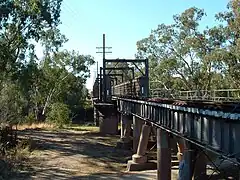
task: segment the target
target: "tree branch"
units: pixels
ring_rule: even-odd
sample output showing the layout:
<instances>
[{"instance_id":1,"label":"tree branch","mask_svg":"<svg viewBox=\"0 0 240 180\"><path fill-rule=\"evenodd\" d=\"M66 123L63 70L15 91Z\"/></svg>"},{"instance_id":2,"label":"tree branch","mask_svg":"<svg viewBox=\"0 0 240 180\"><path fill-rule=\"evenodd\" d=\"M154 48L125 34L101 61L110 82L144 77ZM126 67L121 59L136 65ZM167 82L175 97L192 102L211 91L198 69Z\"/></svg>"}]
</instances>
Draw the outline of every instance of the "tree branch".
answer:
<instances>
[{"instance_id":1,"label":"tree branch","mask_svg":"<svg viewBox=\"0 0 240 180\"><path fill-rule=\"evenodd\" d=\"M188 90L189 88L192 89L192 87L188 82L183 74L175 67L176 68L174 68L178 75L179 74L180 75L184 83Z\"/></svg>"},{"instance_id":2,"label":"tree branch","mask_svg":"<svg viewBox=\"0 0 240 180\"><path fill-rule=\"evenodd\" d=\"M172 47L171 46L171 50L175 52L177 56L181 58L184 63L186 64L189 71L192 76L193 74L192 69L191 68L187 61L183 58L181 54L180 54Z\"/></svg>"}]
</instances>

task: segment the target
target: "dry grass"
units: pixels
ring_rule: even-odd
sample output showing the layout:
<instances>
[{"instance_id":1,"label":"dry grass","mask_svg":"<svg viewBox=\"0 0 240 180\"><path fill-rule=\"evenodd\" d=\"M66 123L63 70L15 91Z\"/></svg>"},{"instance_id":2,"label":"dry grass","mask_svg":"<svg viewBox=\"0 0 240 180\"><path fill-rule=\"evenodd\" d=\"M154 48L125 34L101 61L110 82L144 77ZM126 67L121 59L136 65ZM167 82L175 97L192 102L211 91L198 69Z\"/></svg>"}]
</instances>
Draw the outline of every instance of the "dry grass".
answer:
<instances>
[{"instance_id":1,"label":"dry grass","mask_svg":"<svg viewBox=\"0 0 240 180\"><path fill-rule=\"evenodd\" d=\"M20 130L26 130L30 129L34 130L38 129L47 130L51 130L58 129L58 127L56 125L47 123L33 123L31 124L22 124L17 126L17 129ZM77 131L82 131L97 132L99 131L99 127L83 125L71 125L69 126L64 126L62 129ZM12 127L15 129L16 129L16 127Z\"/></svg>"},{"instance_id":2,"label":"dry grass","mask_svg":"<svg viewBox=\"0 0 240 180\"><path fill-rule=\"evenodd\" d=\"M31 123L33 124L28 125L30 124L22 124L17 126L18 131L19 130L34 129L44 129L51 130L56 128L57 127L53 124L45 123ZM16 128L15 126L14 128Z\"/></svg>"},{"instance_id":3,"label":"dry grass","mask_svg":"<svg viewBox=\"0 0 240 180\"><path fill-rule=\"evenodd\" d=\"M84 131L93 132L91 133L99 132L99 127L92 126L88 126L80 125L81 126L77 125L73 125L69 126L64 128L64 129L76 131Z\"/></svg>"},{"instance_id":4,"label":"dry grass","mask_svg":"<svg viewBox=\"0 0 240 180\"><path fill-rule=\"evenodd\" d=\"M22 172L28 169L29 166L30 168L30 164L29 160L35 145L35 143L33 139L31 138L26 138L28 139L23 139L20 141L19 142L16 147L13 148L6 151L6 154L0 156L0 179L10 179L15 176L17 176Z\"/></svg>"}]
</instances>

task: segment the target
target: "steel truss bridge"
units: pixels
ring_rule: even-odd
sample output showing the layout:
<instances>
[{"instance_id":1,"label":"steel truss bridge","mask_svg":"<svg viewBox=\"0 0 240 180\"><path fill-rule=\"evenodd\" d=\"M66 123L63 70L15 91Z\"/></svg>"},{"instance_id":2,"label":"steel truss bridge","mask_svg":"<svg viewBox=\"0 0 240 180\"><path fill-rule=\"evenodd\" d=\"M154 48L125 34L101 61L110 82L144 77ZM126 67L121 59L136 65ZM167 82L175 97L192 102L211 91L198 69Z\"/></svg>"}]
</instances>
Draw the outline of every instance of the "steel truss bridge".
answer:
<instances>
[{"instance_id":1,"label":"steel truss bridge","mask_svg":"<svg viewBox=\"0 0 240 180\"><path fill-rule=\"evenodd\" d=\"M240 168L240 145L239 141L240 137L240 89L227 89L207 91L206 90L178 91L166 89L150 89L149 84L148 59L107 59L103 58L103 68L100 68L100 73L96 79L93 89L93 99L94 105L105 117L114 115L108 112L110 108L115 109L111 112L115 112L123 117L128 116L135 120L137 119L143 121L147 124L156 128L163 133L160 139L158 147L164 153L163 148L168 145L163 145L164 133L181 139L188 143L184 149L193 149L197 147L203 151L210 151L231 162L237 167ZM134 77L134 72L132 68L116 68L115 70L121 71L127 69L132 72L132 79L127 82L120 82L116 80L116 76L123 76L123 73L111 74L111 70L114 70L114 67L107 67L107 62L122 63L132 63L139 72L143 75L138 78ZM163 165L159 161L158 168L158 179L165 179L160 170L168 164ZM193 175L192 170L187 169L185 173L190 180ZM185 152L184 160L190 164L191 159L188 155L188 151ZM144 63L144 70L140 70L136 63ZM165 162L163 159L164 154L158 154L158 158ZM189 164L190 169L194 167ZM170 176L165 176L168 180Z\"/></svg>"}]
</instances>

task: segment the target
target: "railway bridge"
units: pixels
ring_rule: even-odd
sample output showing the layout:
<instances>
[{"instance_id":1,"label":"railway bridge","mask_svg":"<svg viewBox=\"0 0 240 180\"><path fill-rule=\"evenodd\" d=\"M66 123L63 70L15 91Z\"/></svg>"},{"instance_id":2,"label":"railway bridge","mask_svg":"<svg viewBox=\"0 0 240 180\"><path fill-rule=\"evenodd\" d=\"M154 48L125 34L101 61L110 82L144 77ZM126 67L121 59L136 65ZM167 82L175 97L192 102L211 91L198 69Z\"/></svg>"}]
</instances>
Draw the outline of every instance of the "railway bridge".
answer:
<instances>
[{"instance_id":1,"label":"railway bridge","mask_svg":"<svg viewBox=\"0 0 240 180\"><path fill-rule=\"evenodd\" d=\"M177 147L175 153L179 161L179 179L189 180L193 178L196 179L208 179L206 172L207 164L211 158L209 158L209 154L215 154L220 161L220 164L225 161L231 164L240 172L240 145L239 141L240 137L240 89L226 90L203 91L199 90L193 91L183 91L175 92L171 90L151 89L151 82L149 82L148 59L105 59L105 55L103 61L103 65L94 84L93 91L93 102L96 122L99 122L100 132L110 134L117 134L118 130L118 123L121 123L121 138L118 143L122 147L126 146L130 144L133 150L132 160L128 161L127 168L129 171L134 170L143 170L154 166L146 153L150 137L157 143L157 178L161 180L170 180L171 176L172 156L174 147ZM126 82L119 82L118 76L123 76L123 73L112 74L112 70L123 72L123 70L130 70L133 78ZM107 63L132 63L134 68L107 67ZM136 79L134 69L136 69L140 75ZM140 69L137 65L137 63L144 64ZM213 163L216 169L219 167Z\"/></svg>"}]
</instances>

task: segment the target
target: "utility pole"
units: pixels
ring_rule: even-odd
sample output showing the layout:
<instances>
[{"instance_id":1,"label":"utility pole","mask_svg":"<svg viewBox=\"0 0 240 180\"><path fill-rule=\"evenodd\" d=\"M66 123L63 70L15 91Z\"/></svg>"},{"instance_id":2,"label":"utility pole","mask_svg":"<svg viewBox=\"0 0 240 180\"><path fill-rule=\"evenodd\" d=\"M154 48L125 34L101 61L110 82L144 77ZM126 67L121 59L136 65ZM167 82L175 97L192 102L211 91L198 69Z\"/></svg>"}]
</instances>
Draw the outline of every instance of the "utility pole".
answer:
<instances>
[{"instance_id":1,"label":"utility pole","mask_svg":"<svg viewBox=\"0 0 240 180\"><path fill-rule=\"evenodd\" d=\"M97 62L97 69L96 70L98 76L98 60Z\"/></svg>"},{"instance_id":2,"label":"utility pole","mask_svg":"<svg viewBox=\"0 0 240 180\"><path fill-rule=\"evenodd\" d=\"M103 46L101 47L97 47L97 49L103 49L103 51L101 52L96 52L98 53L102 53L103 55L103 79L101 79L101 77L100 76L101 81L100 79L100 86L101 88L101 84L103 84L103 88L104 89L100 88L100 99L102 100L102 91L103 93L103 101L106 102L107 98L106 83L106 63L105 54L108 53L113 53L111 52L106 52L106 48L109 49L113 48L111 47L106 47L105 44L105 34L103 34ZM101 74L101 71L100 72Z\"/></svg>"}]
</instances>

